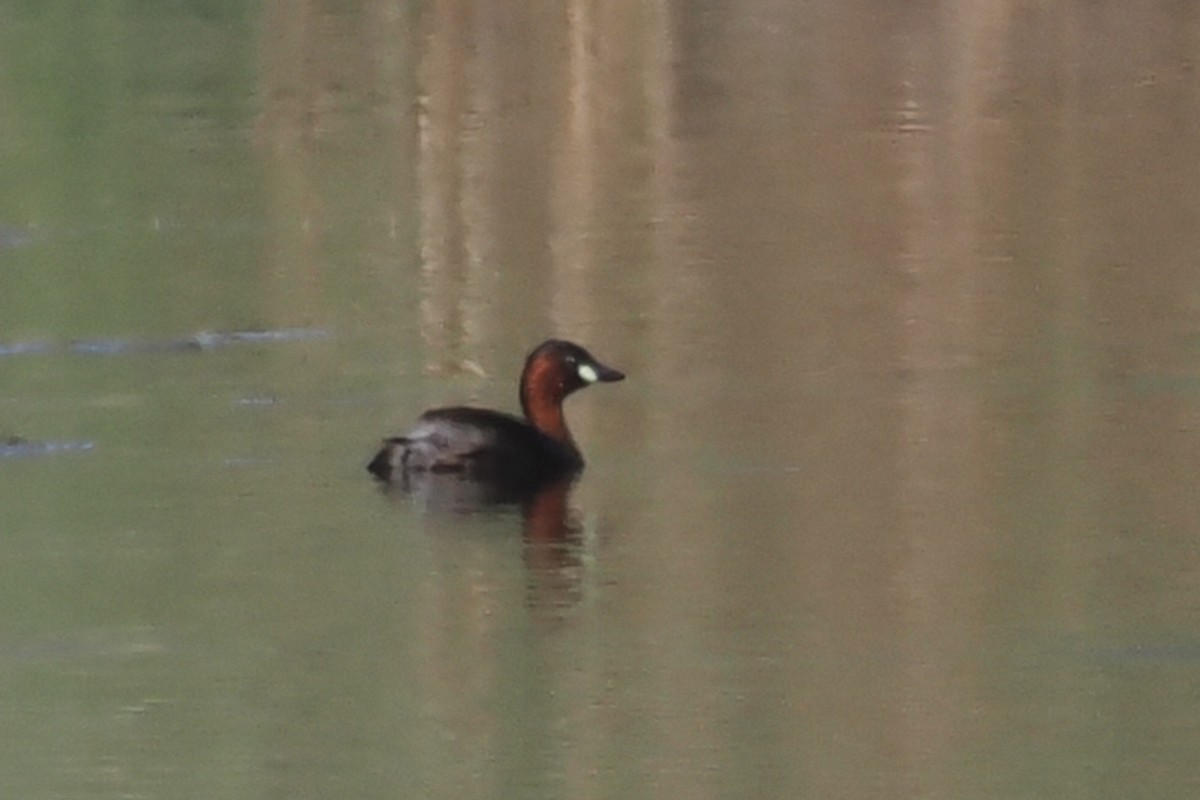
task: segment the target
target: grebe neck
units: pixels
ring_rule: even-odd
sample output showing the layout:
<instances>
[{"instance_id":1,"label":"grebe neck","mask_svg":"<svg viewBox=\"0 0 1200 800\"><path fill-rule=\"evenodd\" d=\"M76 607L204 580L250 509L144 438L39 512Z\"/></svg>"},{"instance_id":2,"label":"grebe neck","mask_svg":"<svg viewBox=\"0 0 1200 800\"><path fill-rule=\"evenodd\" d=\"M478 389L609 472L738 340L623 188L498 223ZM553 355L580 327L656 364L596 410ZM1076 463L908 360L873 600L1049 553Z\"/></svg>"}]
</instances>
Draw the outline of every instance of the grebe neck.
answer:
<instances>
[{"instance_id":1,"label":"grebe neck","mask_svg":"<svg viewBox=\"0 0 1200 800\"><path fill-rule=\"evenodd\" d=\"M536 359L527 365L522 375L520 390L521 407L528 421L535 427L552 438L574 449L575 445L566 423L562 405L566 395L566 389L556 365L546 360Z\"/></svg>"}]
</instances>

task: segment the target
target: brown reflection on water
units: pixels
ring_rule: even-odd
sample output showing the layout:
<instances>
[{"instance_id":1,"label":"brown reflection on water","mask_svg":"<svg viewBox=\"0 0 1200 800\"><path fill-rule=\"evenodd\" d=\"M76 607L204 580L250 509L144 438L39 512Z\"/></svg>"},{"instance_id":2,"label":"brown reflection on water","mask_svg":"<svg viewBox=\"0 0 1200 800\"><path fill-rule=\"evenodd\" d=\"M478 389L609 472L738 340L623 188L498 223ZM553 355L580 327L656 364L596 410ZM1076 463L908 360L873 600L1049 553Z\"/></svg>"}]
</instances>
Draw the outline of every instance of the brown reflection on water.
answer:
<instances>
[{"instance_id":1,"label":"brown reflection on water","mask_svg":"<svg viewBox=\"0 0 1200 800\"><path fill-rule=\"evenodd\" d=\"M570 505L570 496L573 481L564 481L542 489L522 505L523 537L525 544L525 562L529 575L529 606L534 609L548 610L556 615L580 601L585 568L584 529Z\"/></svg>"},{"instance_id":2,"label":"brown reflection on water","mask_svg":"<svg viewBox=\"0 0 1200 800\"><path fill-rule=\"evenodd\" d=\"M453 529L458 519L471 528L470 518L493 518L500 523L500 536L523 542L523 559L529 578L529 606L549 612L550 618L578 601L583 569L582 549L584 530L570 499L575 477L540 487L535 491L517 495L510 491L502 492L487 483L470 481L453 474L417 476L406 485L390 484L379 487L400 514L415 510L421 514L440 518L430 524L433 529Z\"/></svg>"},{"instance_id":3,"label":"brown reflection on water","mask_svg":"<svg viewBox=\"0 0 1200 800\"><path fill-rule=\"evenodd\" d=\"M1099 19L1074 8L1034 13L962 15L953 28L963 56L943 64L923 53L904 83L949 93L917 93L904 105L918 120L945 101L936 125L918 125L902 141L905 242L899 254L910 283L898 302L904 325L901 452L896 469L907 554L899 576L908 683L903 693L912 774L920 792L947 791L962 777L936 768L961 753L964 740L997 741L996 718L1037 720L1041 743L1084 740L1103 751L1106 734L1085 720L1106 717L1119 691L1099 690L1085 670L1049 670L1038 680L1001 672L971 654L1019 649L1030 631L1055 631L1061 641L1113 626L1134 637L1162 635L1128 628L1101 595L1122 596L1121 603L1157 605L1146 585L1132 591L1125 569L1146 575L1142 558L1127 558L1131 528L1158 547L1195 526L1179 517L1183 473L1171 464L1180 458L1194 465L1198 446L1189 423L1152 409L1161 401L1141 396L1129 379L1178 364L1187 305L1167 302L1156 311L1136 298L1142 292L1194 294L1195 278L1173 269L1171 250L1194 245L1197 234L1169 222L1181 213L1195 220L1197 192L1165 177L1179 160L1195 157L1195 142L1161 134L1182 124L1175 98L1115 126L1130 106L1107 100L1115 89L1131 105L1141 104L1139 70L1172 72L1163 93L1192 92L1186 58L1128 67L1124 74L1096 80L1116 63L1097 57L1097 48L1116 34ZM1115 499L1137 485L1163 487L1176 499L1154 505ZM1088 782L1087 769L1065 767L1041 784L1062 792ZM1029 697L993 693L998 685L1037 685ZM1145 766L1135 757L1118 770L1125 782ZM1145 527L1151 518L1171 532L1164 541ZM1178 623L1185 608L1174 600L1166 613ZM1170 393L1166 405L1195 403L1185 395ZM1072 764L1079 753L1064 747L1055 757ZM1131 294L1111 291L1115 281ZM1138 353L1121 367L1121 355Z\"/></svg>"},{"instance_id":4,"label":"brown reflection on water","mask_svg":"<svg viewBox=\"0 0 1200 800\"><path fill-rule=\"evenodd\" d=\"M613 301L628 300L628 285L611 277L646 259L647 230L661 220L660 193L645 193L646 179L663 180L663 170L655 161L666 138L667 89L663 84L670 51L662 8L592 8L586 4L537 9L440 3L423 20L420 114L423 281L421 310L422 332L434 359L457 361L459 351L486 352L498 341L526 342L551 329L584 338L613 312L623 317L636 312Z\"/></svg>"},{"instance_id":5,"label":"brown reflection on water","mask_svg":"<svg viewBox=\"0 0 1200 800\"><path fill-rule=\"evenodd\" d=\"M625 395L572 400L571 423L595 465L578 494L611 524L590 565L563 562L563 575L605 570L595 605L577 601L591 639L559 626L535 680L515 667L515 679L561 690L547 710L573 722L556 751L553 724L515 712L509 723L542 744L572 790L587 786L594 770L653 777L663 796L715 796L732 786L809 788L822 795L868 797L1036 793L1088 784L1088 770L1120 750L1106 731L1118 725L1152 739L1195 727L1172 708L1189 679L1153 683L1095 669L1085 653L1189 636L1200 600L1195 562L1197 435L1200 201L1196 14L1183 6L1038 8L978 1L956 4L817 3L728 5L432 3L400 25L413 83L380 103L415 131L411 153L393 141L363 151L396 160L393 185L357 208L364 217L419 219L400 244L377 229L365 239L373 263L401 263L366 277L356 311L385 321L351 330L404 343L395 370L439 398L474 390L503 401L527 346L553 331L601 348L631 374ZM477 653L524 613L562 601L554 587L515 606L453 599L461 584L431 588L441 615L420 631L448 703L459 680L504 682L503 666L459 664L459 644ZM552 573L565 520L565 496L526 520L525 576ZM1156 753L1111 760L1114 780L1130 784ZM495 552L481 559L480 595L501 596ZM278 139L310 123L321 102L312 93ZM275 164L282 185L312 163L283 154ZM466 388L453 377L476 362L489 380ZM386 44L364 49L382 62ZM1174 764L1182 748L1157 751Z\"/></svg>"},{"instance_id":6,"label":"brown reflection on water","mask_svg":"<svg viewBox=\"0 0 1200 800\"><path fill-rule=\"evenodd\" d=\"M945 765L961 757L963 744L979 737L980 671L970 655L983 649L979 625L987 612L978 586L986 585L993 548L985 533L996 526L987 509L994 473L985 466L996 457L984 397L964 389L961 377L979 371L988 356L987 298L994 296L994 272L1013 261L1005 252L993 252L997 235L986 195L978 190L994 177L980 172L1001 150L1007 131L987 118L993 79L1004 67L996 43L1004 41L1010 25L996 4L974 3L948 21L955 35L945 48L912 48L900 54L900 93L896 99L897 165L895 188L901 238L891 260L905 283L894 304L899 320L896 475L897 530L903 544L889 581L898 604L892 623L897 627L900 663L897 689L886 705L892 706L891 743L903 768L896 787L913 796L953 792L960 775L947 775ZM936 34L917 19L907 33L919 39ZM956 110L950 118L938 118L947 106Z\"/></svg>"}]
</instances>

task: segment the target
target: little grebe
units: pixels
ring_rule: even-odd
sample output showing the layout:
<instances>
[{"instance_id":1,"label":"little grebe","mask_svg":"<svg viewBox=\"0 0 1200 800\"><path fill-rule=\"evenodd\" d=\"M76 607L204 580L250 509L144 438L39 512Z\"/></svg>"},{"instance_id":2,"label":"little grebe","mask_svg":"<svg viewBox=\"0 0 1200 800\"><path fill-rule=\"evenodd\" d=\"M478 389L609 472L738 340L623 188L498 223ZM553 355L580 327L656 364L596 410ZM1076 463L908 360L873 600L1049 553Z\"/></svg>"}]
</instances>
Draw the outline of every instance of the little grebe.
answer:
<instances>
[{"instance_id":1,"label":"little grebe","mask_svg":"<svg viewBox=\"0 0 1200 800\"><path fill-rule=\"evenodd\" d=\"M538 346L528 356L520 378L520 401L526 419L491 410L459 406L426 411L407 435L385 439L382 447L367 467L379 480L407 484L411 478L436 474L455 474L470 480L495 483L504 489L506 494L527 491L580 470L585 462L567 427L561 404L572 392L596 382L613 382L623 380L625 374L601 363L578 344L551 338Z\"/></svg>"}]
</instances>

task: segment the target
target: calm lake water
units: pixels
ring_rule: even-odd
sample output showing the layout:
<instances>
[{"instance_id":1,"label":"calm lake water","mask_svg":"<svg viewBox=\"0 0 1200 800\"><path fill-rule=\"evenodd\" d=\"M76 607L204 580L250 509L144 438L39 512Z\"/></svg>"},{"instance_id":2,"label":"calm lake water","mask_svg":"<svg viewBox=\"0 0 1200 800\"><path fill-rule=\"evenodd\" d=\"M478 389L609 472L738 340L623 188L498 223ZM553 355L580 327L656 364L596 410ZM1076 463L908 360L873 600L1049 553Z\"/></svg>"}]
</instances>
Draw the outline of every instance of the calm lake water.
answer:
<instances>
[{"instance_id":1,"label":"calm lake water","mask_svg":"<svg viewBox=\"0 0 1200 800\"><path fill-rule=\"evenodd\" d=\"M19 798L1197 798L1200 785L1200 14L1187 3L845 3L212 2L153 3L0 2L0 797ZM551 334L578 340L630 377L571 398L568 414L590 464L580 483L536 525L512 508L446 515L380 492L363 469L379 440L434 404L471 402L515 411L517 373L529 347Z\"/></svg>"}]
</instances>

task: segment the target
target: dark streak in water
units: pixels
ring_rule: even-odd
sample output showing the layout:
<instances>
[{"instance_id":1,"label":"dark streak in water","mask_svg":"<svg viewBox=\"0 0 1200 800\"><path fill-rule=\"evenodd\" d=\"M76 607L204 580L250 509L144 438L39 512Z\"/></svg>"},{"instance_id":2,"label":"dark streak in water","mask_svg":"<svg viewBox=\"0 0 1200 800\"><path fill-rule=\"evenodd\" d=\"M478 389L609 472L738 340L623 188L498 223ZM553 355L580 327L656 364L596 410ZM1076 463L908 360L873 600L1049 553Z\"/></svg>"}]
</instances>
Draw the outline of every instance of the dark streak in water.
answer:
<instances>
[{"instance_id":1,"label":"dark streak in water","mask_svg":"<svg viewBox=\"0 0 1200 800\"><path fill-rule=\"evenodd\" d=\"M11 458L17 458L56 454L66 452L78 452L92 450L95 446L94 442L85 440L75 441L32 441L16 436L11 436L0 442L0 459Z\"/></svg>"},{"instance_id":2,"label":"dark streak in water","mask_svg":"<svg viewBox=\"0 0 1200 800\"><path fill-rule=\"evenodd\" d=\"M320 329L287 328L285 329L254 331L237 331L224 333L206 332L197 333L185 340L205 349L212 347L236 343L256 343L319 340L328 338L328 332Z\"/></svg>"},{"instance_id":3,"label":"dark streak in water","mask_svg":"<svg viewBox=\"0 0 1200 800\"><path fill-rule=\"evenodd\" d=\"M136 629L130 631L100 630L58 634L22 641L0 640L0 668L14 665L48 663L52 664L99 660L125 659L158 654L164 650L163 645L155 639L149 631Z\"/></svg>"},{"instance_id":4,"label":"dark streak in water","mask_svg":"<svg viewBox=\"0 0 1200 800\"><path fill-rule=\"evenodd\" d=\"M0 251L24 247L33 241L33 233L28 229L14 226L0 225Z\"/></svg>"},{"instance_id":5,"label":"dark streak in water","mask_svg":"<svg viewBox=\"0 0 1200 800\"><path fill-rule=\"evenodd\" d=\"M74 354L87 355L117 355L134 352L151 352L158 349L149 343L140 343L117 339L95 339L72 341L67 347L68 351Z\"/></svg>"},{"instance_id":6,"label":"dark streak in water","mask_svg":"<svg viewBox=\"0 0 1200 800\"><path fill-rule=\"evenodd\" d=\"M77 355L100 356L185 352L203 352L237 344L258 344L280 342L323 340L329 337L328 331L319 329L289 328L279 330L216 332L204 331L174 339L144 341L120 338L104 338L76 340L63 345L40 341L7 343L0 343L0 357L19 355L65 353Z\"/></svg>"},{"instance_id":7,"label":"dark streak in water","mask_svg":"<svg viewBox=\"0 0 1200 800\"><path fill-rule=\"evenodd\" d=\"M51 352L54 348L53 344L46 342L36 342L20 342L9 344L0 344L0 356L35 354Z\"/></svg>"},{"instance_id":8,"label":"dark streak in water","mask_svg":"<svg viewBox=\"0 0 1200 800\"><path fill-rule=\"evenodd\" d=\"M275 396L246 396L238 398L233 401L233 405L243 407L267 407L277 405L279 401Z\"/></svg>"}]
</instances>

